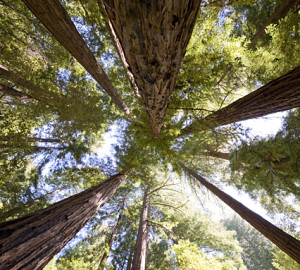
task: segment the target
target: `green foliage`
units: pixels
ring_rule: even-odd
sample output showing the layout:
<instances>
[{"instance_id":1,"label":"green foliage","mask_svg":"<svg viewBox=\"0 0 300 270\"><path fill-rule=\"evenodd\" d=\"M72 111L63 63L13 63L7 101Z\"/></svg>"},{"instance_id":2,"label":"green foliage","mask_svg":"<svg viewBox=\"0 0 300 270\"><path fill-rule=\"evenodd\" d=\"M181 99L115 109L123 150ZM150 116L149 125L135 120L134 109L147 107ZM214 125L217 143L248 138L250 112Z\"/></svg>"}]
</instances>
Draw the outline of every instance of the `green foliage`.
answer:
<instances>
[{"instance_id":1,"label":"green foliage","mask_svg":"<svg viewBox=\"0 0 300 270\"><path fill-rule=\"evenodd\" d=\"M262 235L247 223L242 221L239 217L235 216L231 218L224 220L223 223L227 229L236 232L236 237L240 244L243 250L241 254L244 263L248 270L253 269L253 270L260 269L275 269L272 265L272 261L274 258L273 252L275 251L275 247Z\"/></svg>"}]
</instances>

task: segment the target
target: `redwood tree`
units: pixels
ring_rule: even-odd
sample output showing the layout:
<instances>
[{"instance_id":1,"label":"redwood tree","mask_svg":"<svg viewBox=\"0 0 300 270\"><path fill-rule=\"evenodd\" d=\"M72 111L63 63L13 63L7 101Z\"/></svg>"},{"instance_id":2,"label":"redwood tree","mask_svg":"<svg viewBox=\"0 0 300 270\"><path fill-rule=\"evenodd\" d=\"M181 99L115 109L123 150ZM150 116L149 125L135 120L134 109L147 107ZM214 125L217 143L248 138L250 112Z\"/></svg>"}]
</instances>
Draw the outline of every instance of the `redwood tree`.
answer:
<instances>
[{"instance_id":1,"label":"redwood tree","mask_svg":"<svg viewBox=\"0 0 300 270\"><path fill-rule=\"evenodd\" d=\"M148 116L153 137L157 138L161 128L180 67L183 58L194 27L201 0L195 1L191 0L174 2L170 0L164 1L124 1L104 0L103 6L109 19L109 26L112 37L118 50L130 80L136 91L141 97Z\"/></svg>"},{"instance_id":2,"label":"redwood tree","mask_svg":"<svg viewBox=\"0 0 300 270\"><path fill-rule=\"evenodd\" d=\"M27 216L0 224L0 269L26 269L30 270L35 269L42 269L52 258L57 253L65 246L99 209L114 193L127 177L127 173L115 175L98 185L52 205L46 208L35 212Z\"/></svg>"},{"instance_id":3,"label":"redwood tree","mask_svg":"<svg viewBox=\"0 0 300 270\"><path fill-rule=\"evenodd\" d=\"M74 24L61 4L59 0L22 0L27 6L42 23L53 35L70 53L91 75L104 89L115 103L129 116L130 112L126 105L114 87L101 66L97 61L95 57L77 30Z\"/></svg>"},{"instance_id":4,"label":"redwood tree","mask_svg":"<svg viewBox=\"0 0 300 270\"><path fill-rule=\"evenodd\" d=\"M109 250L111 249L114 241L117 234L118 229L120 225L124 212L125 205L126 199L126 195L125 195L122 202L121 206L119 210L119 215L116 223L114 227L111 235L108 242L108 246ZM109 253L105 250L103 255L100 261L100 269L104 269Z\"/></svg>"},{"instance_id":5,"label":"redwood tree","mask_svg":"<svg viewBox=\"0 0 300 270\"><path fill-rule=\"evenodd\" d=\"M179 136L188 135L194 132L210 129L244 120L260 117L273 113L292 109L300 106L300 68L299 66L286 74L272 81L255 91L241 98L229 105L215 112L200 120L195 120L189 125L182 129Z\"/></svg>"},{"instance_id":6,"label":"redwood tree","mask_svg":"<svg viewBox=\"0 0 300 270\"><path fill-rule=\"evenodd\" d=\"M140 219L138 232L134 254L133 259L131 270L144 270L146 267L147 256L148 242L148 238L150 226L148 222L148 220L150 216L150 200L149 196L150 190L150 186L148 186L144 193L143 204L140 216Z\"/></svg>"},{"instance_id":7,"label":"redwood tree","mask_svg":"<svg viewBox=\"0 0 300 270\"><path fill-rule=\"evenodd\" d=\"M300 263L300 255L299 251L300 249L300 241L291 236L269 222L262 217L251 210L212 184L192 170L188 168L180 162L179 163L183 170L197 180L219 198L249 223L283 251L299 263Z\"/></svg>"}]
</instances>

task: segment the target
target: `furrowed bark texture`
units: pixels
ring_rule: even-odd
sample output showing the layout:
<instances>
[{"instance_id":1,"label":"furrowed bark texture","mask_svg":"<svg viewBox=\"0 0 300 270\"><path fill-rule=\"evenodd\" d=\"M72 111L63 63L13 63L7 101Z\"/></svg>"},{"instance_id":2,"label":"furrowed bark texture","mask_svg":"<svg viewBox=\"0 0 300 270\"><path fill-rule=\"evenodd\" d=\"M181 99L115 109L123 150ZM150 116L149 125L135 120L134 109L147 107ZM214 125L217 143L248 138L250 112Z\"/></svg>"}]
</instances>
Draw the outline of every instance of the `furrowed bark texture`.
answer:
<instances>
[{"instance_id":1,"label":"furrowed bark texture","mask_svg":"<svg viewBox=\"0 0 300 270\"><path fill-rule=\"evenodd\" d=\"M225 193L218 188L207 181L202 177L192 170L188 168L183 164L179 162L184 171L192 176L219 198L237 213L250 224L260 232L283 251L300 264L300 241L291 236L269 222L251 210L246 207L242 204Z\"/></svg>"},{"instance_id":2,"label":"furrowed bark texture","mask_svg":"<svg viewBox=\"0 0 300 270\"><path fill-rule=\"evenodd\" d=\"M150 218L150 197L149 199L150 186L148 186L144 194L144 196L142 210L140 215L140 219L138 233L135 248L131 270L145 270L147 258L148 240L149 231L150 227L147 220Z\"/></svg>"},{"instance_id":3,"label":"furrowed bark texture","mask_svg":"<svg viewBox=\"0 0 300 270\"><path fill-rule=\"evenodd\" d=\"M109 250L110 250L113 244L115 238L123 216L125 205L126 200L126 196L124 196L121 207L120 207L119 211L120 213L117 220L116 224L113 229L113 231L110 237L108 244ZM100 264L100 269L104 269L109 254L105 251L101 259Z\"/></svg>"},{"instance_id":4,"label":"furrowed bark texture","mask_svg":"<svg viewBox=\"0 0 300 270\"><path fill-rule=\"evenodd\" d=\"M240 121L264 116L273 113L292 109L300 106L300 68L299 66L286 74L272 81L255 91L239 99L226 107L211 114L201 120L195 121L193 123L181 130L181 134L178 136L188 135L197 131L201 131L214 128L228 124Z\"/></svg>"},{"instance_id":5,"label":"furrowed bark texture","mask_svg":"<svg viewBox=\"0 0 300 270\"><path fill-rule=\"evenodd\" d=\"M27 102L34 103L38 102L38 101L34 99L29 95L23 93L19 91L14 89L14 88L6 86L2 84L0 84L0 91L7 95L11 96L13 97Z\"/></svg>"},{"instance_id":6,"label":"furrowed bark texture","mask_svg":"<svg viewBox=\"0 0 300 270\"><path fill-rule=\"evenodd\" d=\"M141 96L150 121L151 130L154 138L157 138L162 126L171 95L187 45L191 36L199 7L201 1L187 0L174 1L168 0L161 1L157 0L153 1L134 1L128 0L124 1L110 0L104 0L103 6L109 19L109 25L112 36L128 74L132 84L137 86L136 94Z\"/></svg>"},{"instance_id":7,"label":"furrowed bark texture","mask_svg":"<svg viewBox=\"0 0 300 270\"><path fill-rule=\"evenodd\" d=\"M73 238L76 234L114 193L126 178L127 174L117 174L97 186L88 189L78 194L22 218L10 221L0 224L0 270L25 269L31 270L36 269L41 269L51 260L53 256L63 248L71 238Z\"/></svg>"},{"instance_id":8,"label":"furrowed bark texture","mask_svg":"<svg viewBox=\"0 0 300 270\"><path fill-rule=\"evenodd\" d=\"M22 0L33 13L52 34L91 75L104 89L115 103L128 115L131 115L129 110L113 86L111 82L87 45L79 33L65 10L58 0Z\"/></svg>"}]
</instances>

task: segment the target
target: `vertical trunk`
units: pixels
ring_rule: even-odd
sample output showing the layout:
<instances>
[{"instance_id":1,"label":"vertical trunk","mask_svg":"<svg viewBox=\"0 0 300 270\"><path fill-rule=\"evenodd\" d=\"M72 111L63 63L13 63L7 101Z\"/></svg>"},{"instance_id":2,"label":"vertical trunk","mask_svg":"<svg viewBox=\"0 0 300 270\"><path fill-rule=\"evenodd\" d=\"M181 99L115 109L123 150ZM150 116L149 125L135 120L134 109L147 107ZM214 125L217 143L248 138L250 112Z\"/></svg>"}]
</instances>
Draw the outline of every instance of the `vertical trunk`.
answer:
<instances>
[{"instance_id":1,"label":"vertical trunk","mask_svg":"<svg viewBox=\"0 0 300 270\"><path fill-rule=\"evenodd\" d=\"M35 204L39 204L42 201L44 201L57 193L62 190L66 188L66 186L64 186L62 187L57 189L53 191L39 197L35 199L30 200L25 203L20 203L20 205L19 206L12 209L1 214L0 215L0 220L1 222L7 219L8 218L13 216L19 213L25 208L29 208Z\"/></svg>"},{"instance_id":2,"label":"vertical trunk","mask_svg":"<svg viewBox=\"0 0 300 270\"><path fill-rule=\"evenodd\" d=\"M59 0L22 0L33 13L53 35L70 53L91 75L104 89L115 103L128 115L131 113L115 89L99 63L97 61L95 57L79 33L65 10Z\"/></svg>"},{"instance_id":3,"label":"vertical trunk","mask_svg":"<svg viewBox=\"0 0 300 270\"><path fill-rule=\"evenodd\" d=\"M115 227L114 225L113 231L110 237L108 244L109 250L110 250L112 246L117 233L117 231L120 225L120 223L123 217L123 214L125 206L126 198L126 194L123 199L122 204L119 211L119 215ZM99 269L104 269L108 256L108 252L105 251L100 261Z\"/></svg>"},{"instance_id":4,"label":"vertical trunk","mask_svg":"<svg viewBox=\"0 0 300 270\"><path fill-rule=\"evenodd\" d=\"M149 118L153 138L157 138L161 128L180 67L184 55L193 30L201 0L174 1L170 0L161 1L157 0L153 1L136 1L128 0L124 1L110 0L102 0L103 6L109 19L109 26L113 40L125 66L131 82L134 87L136 94L140 95Z\"/></svg>"},{"instance_id":5,"label":"vertical trunk","mask_svg":"<svg viewBox=\"0 0 300 270\"><path fill-rule=\"evenodd\" d=\"M296 5L299 1L300 0L284 0L282 4L277 8L275 10L268 19L258 30L252 38L251 37L250 43L248 46L248 48L252 48L255 43L261 36L265 31L266 27L270 24L276 19L279 19L285 16L292 7Z\"/></svg>"},{"instance_id":6,"label":"vertical trunk","mask_svg":"<svg viewBox=\"0 0 300 270\"><path fill-rule=\"evenodd\" d=\"M194 121L188 126L182 129L179 136L188 135L197 131L201 131L214 128L236 122L264 116L273 113L292 109L300 106L300 68L299 66L286 74L272 81L255 91L239 99L226 107L211 114L201 120Z\"/></svg>"},{"instance_id":7,"label":"vertical trunk","mask_svg":"<svg viewBox=\"0 0 300 270\"><path fill-rule=\"evenodd\" d=\"M35 212L27 216L0 224L0 269L4 270L15 269L22 269L26 270L41 269L51 260L53 256L63 248L69 240L73 238L76 234L115 192L126 178L127 174L117 174L100 184L52 205L46 208Z\"/></svg>"},{"instance_id":8,"label":"vertical trunk","mask_svg":"<svg viewBox=\"0 0 300 270\"><path fill-rule=\"evenodd\" d=\"M150 187L149 185L146 190L145 190L142 209L140 216L140 219L138 233L135 248L131 270L145 270L147 257L148 240L149 228L150 228L147 220L149 219L150 213L150 201L149 197Z\"/></svg>"},{"instance_id":9,"label":"vertical trunk","mask_svg":"<svg viewBox=\"0 0 300 270\"><path fill-rule=\"evenodd\" d=\"M131 269L132 261L134 253L134 241L132 240L130 248L130 252L127 262L126 270L130 270Z\"/></svg>"},{"instance_id":10,"label":"vertical trunk","mask_svg":"<svg viewBox=\"0 0 300 270\"><path fill-rule=\"evenodd\" d=\"M0 91L3 92L3 93L13 97L27 102L34 103L38 102L37 100L32 98L31 96L14 89L14 88L6 86L2 84L0 84Z\"/></svg>"},{"instance_id":11,"label":"vertical trunk","mask_svg":"<svg viewBox=\"0 0 300 270\"><path fill-rule=\"evenodd\" d=\"M237 213L250 224L260 232L283 251L300 264L300 241L291 236L269 222L263 218L259 215L252 211L236 200L222 191L218 188L207 181L202 177L192 170L188 168L180 162L179 163L183 170L192 176L213 193Z\"/></svg>"}]
</instances>

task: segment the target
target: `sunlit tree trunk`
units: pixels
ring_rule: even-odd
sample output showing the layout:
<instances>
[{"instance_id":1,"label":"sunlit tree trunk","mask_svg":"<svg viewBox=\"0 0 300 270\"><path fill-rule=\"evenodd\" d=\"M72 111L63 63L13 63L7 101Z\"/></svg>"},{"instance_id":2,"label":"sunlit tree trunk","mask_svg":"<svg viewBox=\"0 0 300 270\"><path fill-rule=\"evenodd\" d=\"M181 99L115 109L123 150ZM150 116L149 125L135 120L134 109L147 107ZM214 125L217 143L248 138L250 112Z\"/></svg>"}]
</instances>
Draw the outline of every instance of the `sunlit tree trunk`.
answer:
<instances>
[{"instance_id":1,"label":"sunlit tree trunk","mask_svg":"<svg viewBox=\"0 0 300 270\"><path fill-rule=\"evenodd\" d=\"M182 167L185 172L192 176L219 198L237 213L250 224L260 232L283 251L300 264L300 241L291 236L269 222L262 217L246 207L242 204L225 193L192 170L188 168L183 164L179 162L180 166Z\"/></svg>"},{"instance_id":2,"label":"sunlit tree trunk","mask_svg":"<svg viewBox=\"0 0 300 270\"><path fill-rule=\"evenodd\" d=\"M214 128L236 122L264 116L273 113L292 109L300 106L300 68L299 66L286 74L272 81L255 91L239 99L226 107L211 114L201 120L196 120L186 127L181 130L180 136L192 134L192 133Z\"/></svg>"},{"instance_id":3,"label":"sunlit tree trunk","mask_svg":"<svg viewBox=\"0 0 300 270\"><path fill-rule=\"evenodd\" d=\"M146 266L147 257L148 241L149 230L150 228L149 224L147 220L149 219L150 215L150 197L149 199L150 186L148 186L144 193L144 196L142 210L140 215L140 219L138 233L137 237L136 242L133 259L132 266L131 270L145 270Z\"/></svg>"},{"instance_id":4,"label":"sunlit tree trunk","mask_svg":"<svg viewBox=\"0 0 300 270\"><path fill-rule=\"evenodd\" d=\"M31 270L36 269L42 269L53 257L57 253L65 246L99 209L115 192L128 176L125 174L117 174L100 184L52 205L46 208L35 212L27 216L0 224L0 269L25 269Z\"/></svg>"},{"instance_id":5,"label":"sunlit tree trunk","mask_svg":"<svg viewBox=\"0 0 300 270\"><path fill-rule=\"evenodd\" d=\"M124 209L125 208L126 196L124 196L121 207L120 207L119 211L119 215L116 223L114 227L108 243L108 247L110 251L111 250L114 240L117 234L118 229L120 225L121 221L123 217ZM105 251L100 261L99 269L104 269L109 253Z\"/></svg>"},{"instance_id":6,"label":"sunlit tree trunk","mask_svg":"<svg viewBox=\"0 0 300 270\"><path fill-rule=\"evenodd\" d=\"M111 82L87 45L77 30L74 24L61 4L59 0L22 0L33 13L52 34L70 53L91 75L104 89L115 103L128 115L130 115L129 110L124 102L113 86Z\"/></svg>"},{"instance_id":7,"label":"sunlit tree trunk","mask_svg":"<svg viewBox=\"0 0 300 270\"><path fill-rule=\"evenodd\" d=\"M201 0L172 1L172 0L161 1L157 0L149 1L137 1L127 0L123 1L111 0L102 0L103 6L109 20L109 26L113 40L125 66L131 82L137 95L141 96L144 106L148 115L153 137L157 138L161 128L180 67L183 58L194 27Z\"/></svg>"}]
</instances>

